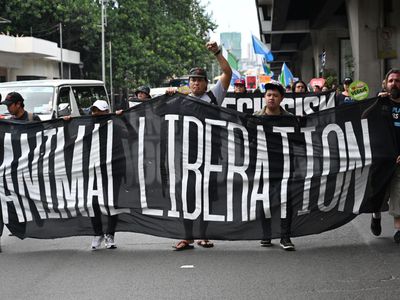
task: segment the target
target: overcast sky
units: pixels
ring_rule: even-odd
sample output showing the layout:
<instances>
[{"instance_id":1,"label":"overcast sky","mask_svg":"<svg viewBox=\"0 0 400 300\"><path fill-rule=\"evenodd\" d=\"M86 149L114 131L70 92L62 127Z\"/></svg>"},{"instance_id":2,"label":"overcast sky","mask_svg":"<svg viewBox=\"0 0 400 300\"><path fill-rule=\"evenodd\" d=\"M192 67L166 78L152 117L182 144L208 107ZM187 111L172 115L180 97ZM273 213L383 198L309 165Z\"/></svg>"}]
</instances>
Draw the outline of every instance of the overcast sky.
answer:
<instances>
[{"instance_id":1,"label":"overcast sky","mask_svg":"<svg viewBox=\"0 0 400 300\"><path fill-rule=\"evenodd\" d=\"M201 4L206 6L207 12L211 14L214 21L218 26L217 30L209 36L214 40L219 41L219 34L222 32L242 32L242 48L243 56L248 56L246 44L251 43L251 34L253 34L257 37L259 37L259 27L256 8L254 0L200 0Z\"/></svg>"}]
</instances>

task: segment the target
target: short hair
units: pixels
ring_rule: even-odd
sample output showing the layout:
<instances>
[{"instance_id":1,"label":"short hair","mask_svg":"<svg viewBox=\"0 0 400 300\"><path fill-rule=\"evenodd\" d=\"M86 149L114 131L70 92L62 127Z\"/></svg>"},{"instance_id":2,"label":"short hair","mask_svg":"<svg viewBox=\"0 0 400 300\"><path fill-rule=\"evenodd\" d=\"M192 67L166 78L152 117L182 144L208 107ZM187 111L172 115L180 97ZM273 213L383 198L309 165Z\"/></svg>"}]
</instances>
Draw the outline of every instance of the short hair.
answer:
<instances>
[{"instance_id":1,"label":"short hair","mask_svg":"<svg viewBox=\"0 0 400 300\"><path fill-rule=\"evenodd\" d=\"M265 90L265 94L266 94L268 90L274 90L278 91L283 97L285 95L285 91L284 87L278 82L276 81L272 81L264 85Z\"/></svg>"}]
</instances>

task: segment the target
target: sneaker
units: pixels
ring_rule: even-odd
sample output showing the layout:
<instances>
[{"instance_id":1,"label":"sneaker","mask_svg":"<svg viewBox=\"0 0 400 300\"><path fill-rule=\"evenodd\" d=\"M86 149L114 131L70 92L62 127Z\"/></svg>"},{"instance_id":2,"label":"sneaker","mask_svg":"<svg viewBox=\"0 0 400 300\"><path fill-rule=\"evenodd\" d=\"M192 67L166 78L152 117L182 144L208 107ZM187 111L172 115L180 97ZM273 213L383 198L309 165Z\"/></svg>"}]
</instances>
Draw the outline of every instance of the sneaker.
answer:
<instances>
[{"instance_id":1,"label":"sneaker","mask_svg":"<svg viewBox=\"0 0 400 300\"><path fill-rule=\"evenodd\" d=\"M271 243L271 239L264 239L260 241L260 246L263 247L270 247L274 245Z\"/></svg>"},{"instance_id":2,"label":"sneaker","mask_svg":"<svg viewBox=\"0 0 400 300\"><path fill-rule=\"evenodd\" d=\"M98 249L101 245L104 239L104 236L100 235L102 236L95 236L93 237L92 244L91 243L92 250L94 250Z\"/></svg>"},{"instance_id":3,"label":"sneaker","mask_svg":"<svg viewBox=\"0 0 400 300\"><path fill-rule=\"evenodd\" d=\"M400 230L398 230L394 235L394 242L398 244L400 243Z\"/></svg>"},{"instance_id":4,"label":"sneaker","mask_svg":"<svg viewBox=\"0 0 400 300\"><path fill-rule=\"evenodd\" d=\"M295 246L294 245L291 241L289 237L282 237L280 241L280 245L284 250L289 251L293 251L295 250Z\"/></svg>"},{"instance_id":5,"label":"sneaker","mask_svg":"<svg viewBox=\"0 0 400 300\"><path fill-rule=\"evenodd\" d=\"M371 221L370 228L373 235L378 236L380 235L382 230L381 225L381 218L377 218L371 217Z\"/></svg>"},{"instance_id":6,"label":"sneaker","mask_svg":"<svg viewBox=\"0 0 400 300\"><path fill-rule=\"evenodd\" d=\"M105 245L107 249L113 249L117 248L115 243L114 240L114 236L110 234L106 234L105 237Z\"/></svg>"}]
</instances>

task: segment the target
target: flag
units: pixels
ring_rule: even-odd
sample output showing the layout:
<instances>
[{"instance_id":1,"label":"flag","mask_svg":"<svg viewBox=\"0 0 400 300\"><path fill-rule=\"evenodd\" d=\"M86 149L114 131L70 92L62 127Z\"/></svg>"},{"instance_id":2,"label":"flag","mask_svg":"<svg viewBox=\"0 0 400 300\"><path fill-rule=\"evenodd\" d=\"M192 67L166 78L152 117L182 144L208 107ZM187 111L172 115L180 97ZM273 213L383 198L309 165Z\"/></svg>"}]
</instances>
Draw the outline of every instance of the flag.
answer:
<instances>
[{"instance_id":1,"label":"flag","mask_svg":"<svg viewBox=\"0 0 400 300\"><path fill-rule=\"evenodd\" d=\"M241 78L241 75L239 71L238 72L239 64L239 60L229 51L224 48L222 48L222 54L224 57L228 62L232 70L232 76L230 84L231 85L233 86L235 81L236 80Z\"/></svg>"},{"instance_id":2,"label":"flag","mask_svg":"<svg viewBox=\"0 0 400 300\"><path fill-rule=\"evenodd\" d=\"M285 87L291 84L293 80L293 75L287 66L286 63L283 63L281 70L281 74L279 76L279 80L281 84Z\"/></svg>"},{"instance_id":3,"label":"flag","mask_svg":"<svg viewBox=\"0 0 400 300\"><path fill-rule=\"evenodd\" d=\"M227 53L227 60L232 69L237 70L239 69L239 60L229 51L227 51L228 55Z\"/></svg>"},{"instance_id":4,"label":"flag","mask_svg":"<svg viewBox=\"0 0 400 300\"><path fill-rule=\"evenodd\" d=\"M264 56L262 60L262 64L264 72L267 75L271 75L272 77L271 73L272 74L270 67L267 62L267 58Z\"/></svg>"},{"instance_id":5,"label":"flag","mask_svg":"<svg viewBox=\"0 0 400 300\"><path fill-rule=\"evenodd\" d=\"M252 39L254 51L257 55L258 54L264 55L267 61L273 61L274 59L274 58L271 51L268 48L268 47L257 38L253 35L252 34Z\"/></svg>"},{"instance_id":6,"label":"flag","mask_svg":"<svg viewBox=\"0 0 400 300\"><path fill-rule=\"evenodd\" d=\"M238 79L241 79L241 74L239 73L240 72L234 69L232 69L232 75L230 83L231 86L234 86L234 82Z\"/></svg>"}]
</instances>

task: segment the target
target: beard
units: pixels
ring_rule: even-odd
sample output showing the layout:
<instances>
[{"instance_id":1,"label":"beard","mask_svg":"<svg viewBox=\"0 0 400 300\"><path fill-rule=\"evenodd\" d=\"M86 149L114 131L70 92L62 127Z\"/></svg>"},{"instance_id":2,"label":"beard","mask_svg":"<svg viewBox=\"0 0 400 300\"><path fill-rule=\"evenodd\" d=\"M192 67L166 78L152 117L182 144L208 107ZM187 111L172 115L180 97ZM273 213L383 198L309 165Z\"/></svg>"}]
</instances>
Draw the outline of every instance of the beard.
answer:
<instances>
[{"instance_id":1,"label":"beard","mask_svg":"<svg viewBox=\"0 0 400 300\"><path fill-rule=\"evenodd\" d=\"M399 99L400 97L400 89L399 89L396 87L395 87L391 89L390 94L391 98L394 99Z\"/></svg>"}]
</instances>

